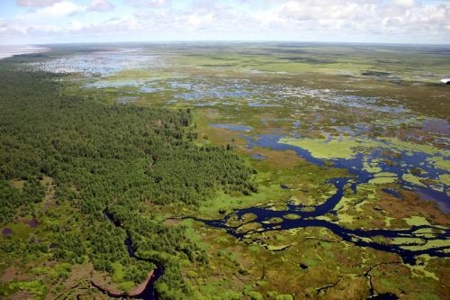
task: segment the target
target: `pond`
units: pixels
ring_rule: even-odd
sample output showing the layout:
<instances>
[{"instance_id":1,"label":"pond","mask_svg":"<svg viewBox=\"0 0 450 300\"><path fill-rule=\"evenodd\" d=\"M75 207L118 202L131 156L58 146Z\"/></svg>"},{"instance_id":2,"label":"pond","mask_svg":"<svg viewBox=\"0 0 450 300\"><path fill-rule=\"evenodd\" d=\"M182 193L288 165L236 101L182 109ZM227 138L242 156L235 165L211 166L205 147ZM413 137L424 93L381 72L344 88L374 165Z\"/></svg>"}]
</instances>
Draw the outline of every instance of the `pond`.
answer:
<instances>
[{"instance_id":1,"label":"pond","mask_svg":"<svg viewBox=\"0 0 450 300\"><path fill-rule=\"evenodd\" d=\"M243 132L248 132L252 130L252 127L244 125L234 124L210 124L210 126L216 128L227 129L232 131Z\"/></svg>"}]
</instances>

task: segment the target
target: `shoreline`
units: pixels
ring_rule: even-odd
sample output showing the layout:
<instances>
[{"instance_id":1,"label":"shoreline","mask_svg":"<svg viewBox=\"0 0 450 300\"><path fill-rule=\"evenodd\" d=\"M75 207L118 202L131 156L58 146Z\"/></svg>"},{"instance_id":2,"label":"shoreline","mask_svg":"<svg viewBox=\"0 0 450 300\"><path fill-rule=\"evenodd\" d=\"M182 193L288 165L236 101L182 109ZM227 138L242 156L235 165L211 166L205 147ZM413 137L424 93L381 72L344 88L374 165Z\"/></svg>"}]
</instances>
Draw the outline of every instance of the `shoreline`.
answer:
<instances>
[{"instance_id":1,"label":"shoreline","mask_svg":"<svg viewBox=\"0 0 450 300\"><path fill-rule=\"evenodd\" d=\"M0 45L0 60L18 55L37 53L47 52L51 49L47 47L28 45Z\"/></svg>"},{"instance_id":2,"label":"shoreline","mask_svg":"<svg viewBox=\"0 0 450 300\"><path fill-rule=\"evenodd\" d=\"M111 297L135 297L141 294L145 289L147 285L154 277L154 270L150 270L148 274L146 280L136 286L131 290L127 292L123 291L120 290L115 288L105 287L101 284L97 282L93 279L90 280L92 286L107 294Z\"/></svg>"}]
</instances>

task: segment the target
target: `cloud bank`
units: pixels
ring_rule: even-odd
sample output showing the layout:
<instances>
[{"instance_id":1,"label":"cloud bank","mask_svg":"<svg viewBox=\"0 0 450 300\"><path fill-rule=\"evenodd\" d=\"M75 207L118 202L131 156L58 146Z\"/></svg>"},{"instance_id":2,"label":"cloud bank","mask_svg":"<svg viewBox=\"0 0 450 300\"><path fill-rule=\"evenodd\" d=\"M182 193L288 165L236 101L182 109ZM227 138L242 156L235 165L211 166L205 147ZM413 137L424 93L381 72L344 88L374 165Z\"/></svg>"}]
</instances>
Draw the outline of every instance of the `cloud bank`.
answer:
<instances>
[{"instance_id":1,"label":"cloud bank","mask_svg":"<svg viewBox=\"0 0 450 300\"><path fill-rule=\"evenodd\" d=\"M58 0L15 0L16 11L7 14L3 13L0 18L0 38L4 43L10 41L39 43L56 42L109 41L131 40L138 41L193 40L276 40L309 41L373 42L435 43L446 44L450 43L450 2L443 0L420 1L416 0L232 0L225 1L191 0L90 0L80 1Z\"/></svg>"}]
</instances>

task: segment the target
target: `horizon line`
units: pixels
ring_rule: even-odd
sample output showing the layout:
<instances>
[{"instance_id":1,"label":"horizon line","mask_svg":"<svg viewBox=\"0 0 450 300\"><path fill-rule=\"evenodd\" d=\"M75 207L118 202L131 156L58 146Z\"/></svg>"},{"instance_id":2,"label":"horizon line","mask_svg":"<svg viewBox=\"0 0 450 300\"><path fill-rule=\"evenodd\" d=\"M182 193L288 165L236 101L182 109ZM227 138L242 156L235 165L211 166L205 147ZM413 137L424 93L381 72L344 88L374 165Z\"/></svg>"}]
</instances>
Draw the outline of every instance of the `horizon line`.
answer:
<instances>
[{"instance_id":1,"label":"horizon line","mask_svg":"<svg viewBox=\"0 0 450 300\"><path fill-rule=\"evenodd\" d=\"M363 45L380 45L403 46L401 45L410 46L446 46L450 47L450 43L442 43L398 42L354 41L310 41L306 40L302 41L298 40L224 40L209 40L207 39L203 40L201 39L197 40L194 39L190 40L170 40L138 41L140 40L132 41L106 41L66 42L36 43L4 44L0 44L0 47L11 46L38 46L61 45L76 45L99 44L184 44L204 43L215 44L231 43L236 44L256 44L279 43L308 44L306 43L315 44L326 44Z\"/></svg>"}]
</instances>

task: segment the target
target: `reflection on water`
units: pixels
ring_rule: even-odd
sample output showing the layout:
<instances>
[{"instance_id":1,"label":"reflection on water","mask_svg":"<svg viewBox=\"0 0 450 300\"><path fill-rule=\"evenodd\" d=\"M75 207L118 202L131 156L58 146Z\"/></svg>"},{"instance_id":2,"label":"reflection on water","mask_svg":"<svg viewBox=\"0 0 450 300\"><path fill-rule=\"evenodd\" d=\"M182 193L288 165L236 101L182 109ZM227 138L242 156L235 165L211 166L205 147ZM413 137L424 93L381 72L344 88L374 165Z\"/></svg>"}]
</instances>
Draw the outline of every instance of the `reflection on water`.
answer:
<instances>
[{"instance_id":1,"label":"reflection on water","mask_svg":"<svg viewBox=\"0 0 450 300\"><path fill-rule=\"evenodd\" d=\"M423 249L408 249L408 242L401 244L387 244L373 241L372 238L377 237L384 237L389 239L402 238L421 239L425 241L430 241L446 239L450 238L450 230L439 226L425 225L413 226L409 229L397 229L393 230L381 229L368 230L358 229L349 229L332 222L316 218L329 213L335 213L333 210L342 198L344 194L346 185L350 183L349 178L335 178L329 181L336 186L337 191L322 204L312 207L310 205L306 211L304 205L287 204L288 209L282 210L262 206L240 209L234 211L223 218L218 220L206 220L193 218L210 226L224 229L230 234L241 240L251 243L254 242L250 238L252 234L259 234L266 231L279 231L297 228L316 227L326 228L346 241L362 247L369 247L378 250L395 253L402 257L404 262L410 264L415 264L417 255L427 254L431 256L444 257L450 257L450 253L446 252L450 247L446 246ZM245 214L252 214L257 217L251 222L256 222L262 226L254 230L240 231L240 225L229 225L230 218L236 218L242 221ZM424 237L420 232L424 229L432 229L437 233L433 236L429 237ZM293 220L284 217L289 214L295 214L301 218ZM274 224L269 220L277 218L281 221Z\"/></svg>"},{"instance_id":2,"label":"reflection on water","mask_svg":"<svg viewBox=\"0 0 450 300\"><path fill-rule=\"evenodd\" d=\"M211 124L209 125L216 128L227 129L233 131L244 132L248 132L252 130L253 129L249 126L234 124Z\"/></svg>"},{"instance_id":3,"label":"reflection on water","mask_svg":"<svg viewBox=\"0 0 450 300\"><path fill-rule=\"evenodd\" d=\"M403 199L402 195L397 191L392 189L385 188L381 190L383 191L383 192L390 195L394 196L394 197L399 199Z\"/></svg>"},{"instance_id":4,"label":"reflection on water","mask_svg":"<svg viewBox=\"0 0 450 300\"><path fill-rule=\"evenodd\" d=\"M346 168L355 178L334 178L330 181L338 190L323 203L315 206L306 206L302 204L286 203L287 209L274 209L269 206L260 206L234 210L233 212L218 220L206 220L194 218L210 226L224 229L230 234L241 240L251 243L255 242L251 238L252 234L259 234L266 231L276 231L296 228L317 227L327 228L344 240L359 246L395 253L402 257L404 263L415 264L417 255L426 254L439 257L450 257L450 246L415 248L410 245L424 245L430 240L430 244L450 238L450 229L441 226L425 225L413 226L409 229L375 229L371 230L355 229L349 229L330 221L317 218L328 213L339 214L335 209L336 205L341 201L346 189L351 189L355 194L359 185L366 183L374 178L374 174L364 169L364 162L378 161L377 166L384 172L394 173L400 178L409 171L409 167L420 165L429 178L437 178L442 171L436 168L430 163L425 163L429 155L421 152L404 152L399 156L388 158L395 163L388 163L383 161L386 154L382 149L373 149L364 153L359 153L350 159L337 158L330 160L336 168ZM281 136L272 134L255 137L244 136L248 143L249 148L256 146L268 148L275 150L293 150L299 156L316 165L324 165L326 161L313 157L310 152L300 147L278 143ZM443 212L450 212L449 200L445 192L435 190L429 186L415 184L404 180L402 187L416 190L423 197L436 201ZM254 230L242 231L240 225L233 226L229 224L230 217L242 221L245 214L252 214L257 217L251 222L257 222L261 226ZM374 237L383 237L387 239L402 238L404 242L393 244L374 241ZM384 192L392 195L402 200L401 194L391 189L383 189ZM431 229L435 233L431 236L424 237L421 231L425 229ZM284 217L289 214L301 217L294 220ZM414 244L414 239L421 239L423 244ZM280 222L272 223L273 218L279 218ZM281 185L281 189L290 189L285 185Z\"/></svg>"},{"instance_id":5,"label":"reflection on water","mask_svg":"<svg viewBox=\"0 0 450 300\"><path fill-rule=\"evenodd\" d=\"M426 199L432 200L436 202L444 213L450 212L450 200L445 191L450 187L443 184L440 189L435 189L433 185L419 184L406 180L402 180L406 174L410 174L412 168L420 168L422 173L414 176L424 179L439 180L439 176L446 172L433 164L431 158L435 156L423 152L405 151L401 152L396 155L389 155L385 150L390 149L390 145L386 142L385 148L368 148L363 152L357 153L352 159L336 158L330 159L334 167L347 169L351 174L357 175L357 183L368 183L375 175L364 168L364 163L375 164L381 169L379 172L386 172L395 174L400 182L403 188L411 189L423 195L426 195ZM269 134L256 137L246 137L249 149L256 146L278 150L292 150L296 152L298 156L304 158L309 162L321 166L325 164L324 160L315 157L307 150L297 146L282 144L278 142L282 136L275 134ZM450 154L443 159L450 160Z\"/></svg>"},{"instance_id":6,"label":"reflection on water","mask_svg":"<svg viewBox=\"0 0 450 300\"><path fill-rule=\"evenodd\" d=\"M220 103L218 102L203 102L199 103L195 103L194 106L201 107L214 106Z\"/></svg>"},{"instance_id":7,"label":"reflection on water","mask_svg":"<svg viewBox=\"0 0 450 300\"><path fill-rule=\"evenodd\" d=\"M188 101L207 99L211 98L220 100L230 98L243 98L250 97L254 94L252 92L245 89L244 85L236 83L233 83L225 85L219 85L211 86L202 84L198 85L194 85L185 91L175 95L175 98L179 98ZM177 85L180 87L181 85Z\"/></svg>"},{"instance_id":8,"label":"reflection on water","mask_svg":"<svg viewBox=\"0 0 450 300\"><path fill-rule=\"evenodd\" d=\"M423 121L423 131L430 133L436 133L444 135L450 135L450 124L447 120L437 119L428 119Z\"/></svg>"},{"instance_id":9,"label":"reflection on water","mask_svg":"<svg viewBox=\"0 0 450 300\"><path fill-rule=\"evenodd\" d=\"M250 107L276 107L281 105L273 104L264 103L256 102L251 102L247 105Z\"/></svg>"},{"instance_id":10,"label":"reflection on water","mask_svg":"<svg viewBox=\"0 0 450 300\"><path fill-rule=\"evenodd\" d=\"M42 71L58 73L81 73L87 76L99 75L102 76L110 75L122 70L137 69L147 66L161 66L161 61L154 56L147 54L141 49L124 49L126 48L108 51L101 51L89 53L85 53L82 55L76 55L69 57L58 58L44 62L34 63L29 64Z\"/></svg>"}]
</instances>

